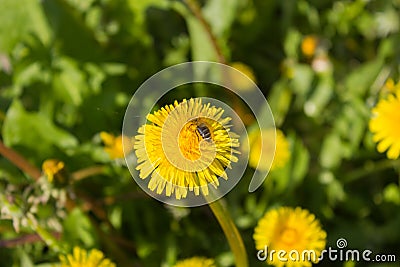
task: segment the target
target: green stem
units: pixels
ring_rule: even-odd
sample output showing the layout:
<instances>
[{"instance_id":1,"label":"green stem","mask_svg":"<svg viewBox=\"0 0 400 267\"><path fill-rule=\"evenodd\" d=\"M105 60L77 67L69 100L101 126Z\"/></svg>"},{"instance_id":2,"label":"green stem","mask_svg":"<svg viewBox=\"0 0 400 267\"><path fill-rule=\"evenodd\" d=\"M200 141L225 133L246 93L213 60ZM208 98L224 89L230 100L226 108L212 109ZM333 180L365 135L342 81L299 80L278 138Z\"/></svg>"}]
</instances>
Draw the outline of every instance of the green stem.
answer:
<instances>
[{"instance_id":1,"label":"green stem","mask_svg":"<svg viewBox=\"0 0 400 267\"><path fill-rule=\"evenodd\" d=\"M56 238L54 235L49 232L44 228L36 224L32 219L27 217L27 221L32 230L34 230L46 244L56 252L61 253L59 252L64 252L64 250L60 244L60 243Z\"/></svg>"},{"instance_id":2,"label":"green stem","mask_svg":"<svg viewBox=\"0 0 400 267\"><path fill-rule=\"evenodd\" d=\"M41 171L35 166L33 165L21 155L12 149L5 146L3 142L0 139L0 155L4 156L7 159L17 167L24 172L29 175L35 180L39 179L41 175Z\"/></svg>"},{"instance_id":3,"label":"green stem","mask_svg":"<svg viewBox=\"0 0 400 267\"><path fill-rule=\"evenodd\" d=\"M106 167L104 166L99 166L95 165L97 166L92 166L87 168L81 169L71 174L71 177L74 182L84 179L91 176L103 174L106 172Z\"/></svg>"},{"instance_id":4,"label":"green stem","mask_svg":"<svg viewBox=\"0 0 400 267\"><path fill-rule=\"evenodd\" d=\"M242 239L240 234L223 202L223 199L220 199L213 202L208 202L209 206L217 219L227 239L232 252L233 252L235 258L236 266L241 267L248 267L248 262L246 250Z\"/></svg>"},{"instance_id":5,"label":"green stem","mask_svg":"<svg viewBox=\"0 0 400 267\"><path fill-rule=\"evenodd\" d=\"M226 63L226 60L224 56L221 48L218 42L216 37L213 33L210 25L206 20L203 15L200 7L196 0L184 0L189 9L203 26L215 51L218 57L218 62L224 64Z\"/></svg>"},{"instance_id":6,"label":"green stem","mask_svg":"<svg viewBox=\"0 0 400 267\"><path fill-rule=\"evenodd\" d=\"M41 242L44 240L36 233L32 234L29 234L11 239L1 240L0 241L0 248L4 247L11 248L21 246L27 244L31 244L37 242ZM57 232L54 232L52 233L55 238L58 239L61 237L61 233ZM12 230L12 229L13 228L9 229Z\"/></svg>"},{"instance_id":7,"label":"green stem","mask_svg":"<svg viewBox=\"0 0 400 267\"><path fill-rule=\"evenodd\" d=\"M354 181L371 174L372 173L376 172L395 167L396 165L400 167L400 160L395 160L385 159L380 161L372 163L371 166L361 168L361 169L354 170L344 177L343 182L344 183L349 183Z\"/></svg>"}]
</instances>

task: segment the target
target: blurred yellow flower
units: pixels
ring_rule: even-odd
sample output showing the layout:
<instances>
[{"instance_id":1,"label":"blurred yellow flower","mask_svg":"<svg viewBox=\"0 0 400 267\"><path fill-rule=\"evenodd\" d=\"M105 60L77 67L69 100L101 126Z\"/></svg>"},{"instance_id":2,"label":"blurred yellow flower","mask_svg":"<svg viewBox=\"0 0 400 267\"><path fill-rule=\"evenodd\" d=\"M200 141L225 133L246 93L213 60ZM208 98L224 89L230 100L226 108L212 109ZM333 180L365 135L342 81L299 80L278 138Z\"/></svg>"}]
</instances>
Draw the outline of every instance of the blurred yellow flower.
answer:
<instances>
[{"instance_id":1,"label":"blurred yellow flower","mask_svg":"<svg viewBox=\"0 0 400 267\"><path fill-rule=\"evenodd\" d=\"M253 236L257 250L263 250L266 257L267 263L276 266L291 266L295 267L310 266L314 263L317 263L320 255L326 244L326 232L322 229L320 224L316 217L308 211L299 207L295 208L287 207L281 207L269 211L259 220ZM281 258L287 259L287 261L279 260L277 253L269 254L273 250L276 252L282 250L286 252ZM315 253L307 254L308 251L312 251Z\"/></svg>"},{"instance_id":2,"label":"blurred yellow flower","mask_svg":"<svg viewBox=\"0 0 400 267\"><path fill-rule=\"evenodd\" d=\"M251 82L252 80L255 84L256 78L251 68L245 64L241 62L234 62L230 64L230 66L241 72L248 77L251 81L250 81L244 77L240 75L232 75L231 80L232 84L236 89L245 91L250 90L254 88L253 84Z\"/></svg>"},{"instance_id":3,"label":"blurred yellow flower","mask_svg":"<svg viewBox=\"0 0 400 267\"><path fill-rule=\"evenodd\" d=\"M145 124L139 128L134 147L138 160L138 165L136 169L140 171L139 177L144 179L152 175L147 187L161 195L164 190L167 197L174 193L177 199L185 198L188 190L192 191L199 196L200 187L203 195L208 195L208 183L216 188L219 184L218 177L228 178L225 172L226 167L230 168L230 163L239 160L233 154L238 152L234 148L239 146L237 135L231 132L228 125L231 118L222 118L223 109L201 103L201 99L190 99L179 104L176 100L174 105L168 105L147 116L147 120L152 124Z\"/></svg>"},{"instance_id":4,"label":"blurred yellow flower","mask_svg":"<svg viewBox=\"0 0 400 267\"><path fill-rule=\"evenodd\" d=\"M63 170L65 166L64 162L56 159L48 159L44 161L42 165L42 170L43 172L46 176L49 182L53 182L54 178Z\"/></svg>"},{"instance_id":5,"label":"blurred yellow flower","mask_svg":"<svg viewBox=\"0 0 400 267\"><path fill-rule=\"evenodd\" d=\"M274 129L263 130L262 136L258 130L254 130L249 133L250 154L249 155L249 165L253 168L257 168L261 170L267 170L271 165L271 170L278 169L284 167L290 158L290 146L288 141L282 131L276 128L275 149L273 141L274 139ZM261 140L263 136L264 140ZM257 167L258 163L260 165ZM273 153L275 150L275 154Z\"/></svg>"},{"instance_id":6,"label":"blurred yellow flower","mask_svg":"<svg viewBox=\"0 0 400 267\"><path fill-rule=\"evenodd\" d=\"M293 79L295 74L295 64L294 60L290 59L285 59L280 65L280 69L284 77L288 78L289 79Z\"/></svg>"},{"instance_id":7,"label":"blurred yellow flower","mask_svg":"<svg viewBox=\"0 0 400 267\"><path fill-rule=\"evenodd\" d=\"M394 81L392 78L389 78L385 83L382 89L389 93L395 93L395 92L400 90L400 81L396 83Z\"/></svg>"},{"instance_id":8,"label":"blurred yellow flower","mask_svg":"<svg viewBox=\"0 0 400 267\"><path fill-rule=\"evenodd\" d=\"M400 90L398 90L393 94L388 95L387 98L382 98L372 110L372 118L370 119L369 126L370 131L373 133L373 140L377 145L377 149L381 154L387 150L387 157L390 159L397 159L400 154Z\"/></svg>"},{"instance_id":9,"label":"blurred yellow flower","mask_svg":"<svg viewBox=\"0 0 400 267\"><path fill-rule=\"evenodd\" d=\"M202 257L193 257L193 258L182 260L175 264L174 267L216 267L216 266L213 259L209 259Z\"/></svg>"},{"instance_id":10,"label":"blurred yellow flower","mask_svg":"<svg viewBox=\"0 0 400 267\"><path fill-rule=\"evenodd\" d=\"M308 35L304 37L301 44L301 50L304 55L308 57L312 57L315 54L317 46L318 46L318 38L312 35Z\"/></svg>"},{"instance_id":11,"label":"blurred yellow flower","mask_svg":"<svg viewBox=\"0 0 400 267\"><path fill-rule=\"evenodd\" d=\"M61 263L61 267L116 267L116 264L107 259L102 252L96 249L93 249L88 252L84 249L77 247L73 247L73 253L68 255L61 255L60 258Z\"/></svg>"},{"instance_id":12,"label":"blurred yellow flower","mask_svg":"<svg viewBox=\"0 0 400 267\"><path fill-rule=\"evenodd\" d=\"M131 150L133 146L129 143L128 139L125 138L125 143L123 143L123 139L122 135L115 136L109 133L103 131L103 132L100 133L100 137L103 142L105 146L104 149L109 155L111 159L125 158L124 157L124 146L126 150Z\"/></svg>"}]
</instances>

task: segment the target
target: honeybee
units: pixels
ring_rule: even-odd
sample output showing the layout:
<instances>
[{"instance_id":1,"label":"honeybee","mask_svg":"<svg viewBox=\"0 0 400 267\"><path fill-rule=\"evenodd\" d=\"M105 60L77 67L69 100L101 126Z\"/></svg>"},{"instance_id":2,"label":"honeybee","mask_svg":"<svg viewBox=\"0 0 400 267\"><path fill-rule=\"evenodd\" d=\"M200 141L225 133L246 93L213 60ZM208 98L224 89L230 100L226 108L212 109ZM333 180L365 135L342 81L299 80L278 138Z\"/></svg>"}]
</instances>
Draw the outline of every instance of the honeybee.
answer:
<instances>
[{"instance_id":1,"label":"honeybee","mask_svg":"<svg viewBox=\"0 0 400 267\"><path fill-rule=\"evenodd\" d=\"M199 135L205 140L209 142L212 141L211 133L209 128L203 123L199 123L201 124L198 124L196 129Z\"/></svg>"},{"instance_id":2,"label":"honeybee","mask_svg":"<svg viewBox=\"0 0 400 267\"><path fill-rule=\"evenodd\" d=\"M206 123L201 121L200 119L197 119L193 121L196 126L196 131L198 136L199 136L208 142L211 142L212 140L212 136L211 132Z\"/></svg>"}]
</instances>

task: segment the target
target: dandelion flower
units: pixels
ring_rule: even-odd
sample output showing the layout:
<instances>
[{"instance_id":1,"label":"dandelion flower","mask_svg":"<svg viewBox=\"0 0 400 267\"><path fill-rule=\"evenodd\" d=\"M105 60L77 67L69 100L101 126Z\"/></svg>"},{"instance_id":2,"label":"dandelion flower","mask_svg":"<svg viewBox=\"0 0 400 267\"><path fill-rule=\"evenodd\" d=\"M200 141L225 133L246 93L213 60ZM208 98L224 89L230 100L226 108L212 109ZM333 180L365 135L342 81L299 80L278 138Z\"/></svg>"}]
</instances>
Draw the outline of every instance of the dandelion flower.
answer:
<instances>
[{"instance_id":1,"label":"dandelion flower","mask_svg":"<svg viewBox=\"0 0 400 267\"><path fill-rule=\"evenodd\" d=\"M290 150L289 143L281 130L276 129L276 136L275 143L270 140L274 140L274 135L275 131L272 129L266 129L268 130L263 130L262 134L257 130L251 131L249 134L250 154L249 155L249 165L254 168L257 168L261 170L267 170L271 165L271 170L279 169L285 166L288 161L290 157Z\"/></svg>"},{"instance_id":2,"label":"dandelion flower","mask_svg":"<svg viewBox=\"0 0 400 267\"><path fill-rule=\"evenodd\" d=\"M165 196L175 195L176 199L186 198L188 190L194 191L195 195L199 195L200 189L204 195L208 195L208 183L217 188L219 184L219 177L227 179L225 168L231 168L231 163L239 160L233 154L239 152L234 149L239 146L238 136L230 131L228 124L231 118L227 117L222 117L224 110L208 104L202 104L200 99L191 99L178 104L177 100L173 105L168 105L147 116L148 124L141 126L135 139L134 147L138 162L139 178L144 179L151 175L147 188L161 195L165 189Z\"/></svg>"},{"instance_id":3,"label":"dandelion flower","mask_svg":"<svg viewBox=\"0 0 400 267\"><path fill-rule=\"evenodd\" d=\"M126 142L124 145L122 135L115 136L109 133L105 132L101 132L100 134L100 138L101 138L105 146L104 150L109 154L110 158L113 159L123 158L124 157L124 153L123 149L124 147L130 149L130 145Z\"/></svg>"},{"instance_id":4,"label":"dandelion flower","mask_svg":"<svg viewBox=\"0 0 400 267\"><path fill-rule=\"evenodd\" d=\"M65 256L66 255L60 255L61 267L116 267L116 264L107 259L102 252L96 249L92 249L92 250L88 252L83 249L78 247L74 247L73 253Z\"/></svg>"},{"instance_id":5,"label":"dandelion flower","mask_svg":"<svg viewBox=\"0 0 400 267\"><path fill-rule=\"evenodd\" d=\"M46 175L49 182L53 182L54 178L57 177L64 168L65 166L64 162L61 161L56 159L48 159L44 161L42 165L42 170L45 175Z\"/></svg>"},{"instance_id":6,"label":"dandelion flower","mask_svg":"<svg viewBox=\"0 0 400 267\"><path fill-rule=\"evenodd\" d=\"M305 210L298 207L294 209L290 207L282 207L268 211L260 220L256 227L253 237L255 241L256 249L267 251L266 257L267 263L276 266L291 266L296 267L311 266L312 262L317 263L322 251L325 247L326 243L326 232L322 229L320 224L314 215ZM281 250L285 251L280 260L277 254L271 254L272 249L277 252ZM311 250L315 253L306 254Z\"/></svg>"},{"instance_id":7,"label":"dandelion flower","mask_svg":"<svg viewBox=\"0 0 400 267\"><path fill-rule=\"evenodd\" d=\"M316 49L318 45L318 40L315 36L311 35L310 35L303 37L303 40L301 44L301 50L304 55L308 57L312 57L315 53Z\"/></svg>"},{"instance_id":8,"label":"dandelion flower","mask_svg":"<svg viewBox=\"0 0 400 267\"><path fill-rule=\"evenodd\" d=\"M209 259L202 257L193 257L193 258L182 260L173 266L176 267L216 267L216 266L213 259Z\"/></svg>"},{"instance_id":9,"label":"dandelion flower","mask_svg":"<svg viewBox=\"0 0 400 267\"><path fill-rule=\"evenodd\" d=\"M381 154L387 150L387 157L390 159L397 159L400 154L400 90L397 90L395 94L391 94L385 99L381 99L377 104L372 110L372 118L370 119L369 126L370 131L373 133L373 140L377 145L377 149Z\"/></svg>"}]
</instances>

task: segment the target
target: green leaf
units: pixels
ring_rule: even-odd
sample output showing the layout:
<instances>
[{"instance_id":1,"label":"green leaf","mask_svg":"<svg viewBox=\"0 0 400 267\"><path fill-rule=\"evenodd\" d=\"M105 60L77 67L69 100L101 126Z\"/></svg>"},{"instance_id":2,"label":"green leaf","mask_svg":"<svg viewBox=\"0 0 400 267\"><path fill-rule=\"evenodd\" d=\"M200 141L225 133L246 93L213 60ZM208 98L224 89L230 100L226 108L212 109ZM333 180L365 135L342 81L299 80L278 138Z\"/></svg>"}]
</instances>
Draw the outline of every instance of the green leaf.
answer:
<instances>
[{"instance_id":1,"label":"green leaf","mask_svg":"<svg viewBox=\"0 0 400 267\"><path fill-rule=\"evenodd\" d=\"M218 57L210 39L210 37L207 32L202 23L195 17L191 11L189 11L188 7L182 4L175 4L173 7L180 15L184 17L188 28L189 33L192 56L192 60L196 61L197 60L213 61L217 61ZM197 70L201 75L203 70Z\"/></svg>"},{"instance_id":2,"label":"green leaf","mask_svg":"<svg viewBox=\"0 0 400 267\"><path fill-rule=\"evenodd\" d=\"M304 145L301 139L296 137L293 133L288 137L293 140L293 147L291 157L291 178L294 185L301 183L307 173L310 161L310 155L307 149Z\"/></svg>"},{"instance_id":3,"label":"green leaf","mask_svg":"<svg viewBox=\"0 0 400 267\"><path fill-rule=\"evenodd\" d=\"M45 69L43 69L42 65L38 62L34 62L30 64L25 66L19 70L15 71L14 81L14 85L18 86L23 87L31 85L36 82L42 82L46 83L49 79L50 75L49 71Z\"/></svg>"},{"instance_id":4,"label":"green leaf","mask_svg":"<svg viewBox=\"0 0 400 267\"><path fill-rule=\"evenodd\" d=\"M291 28L287 34L284 44L284 51L288 58L297 59L298 57L298 49L300 45L302 37L300 33L296 30L292 29Z\"/></svg>"},{"instance_id":5,"label":"green leaf","mask_svg":"<svg viewBox=\"0 0 400 267\"><path fill-rule=\"evenodd\" d=\"M328 199L332 206L336 204L338 202L345 200L346 196L346 194L343 187L343 184L338 181L337 179L333 179L328 185L327 191L328 197Z\"/></svg>"},{"instance_id":6,"label":"green leaf","mask_svg":"<svg viewBox=\"0 0 400 267\"><path fill-rule=\"evenodd\" d=\"M40 6L40 1L27 1L25 0L26 4L23 9L29 10L30 18L30 22L32 25L32 27L36 34L44 45L48 45L50 43L52 36L53 38L53 32L52 34L51 29L41 5ZM19 2L21 1L16 1Z\"/></svg>"},{"instance_id":7,"label":"green leaf","mask_svg":"<svg viewBox=\"0 0 400 267\"><path fill-rule=\"evenodd\" d=\"M264 184L270 183L273 184L273 188L274 194L281 194L281 193L286 191L290 183L291 178L290 175L290 166L289 161L285 166L270 172L267 178L267 183Z\"/></svg>"},{"instance_id":8,"label":"green leaf","mask_svg":"<svg viewBox=\"0 0 400 267\"><path fill-rule=\"evenodd\" d=\"M126 73L127 69L127 67L125 64L117 63L103 63L101 67L104 71L106 73L112 76L122 75L122 74Z\"/></svg>"},{"instance_id":9,"label":"green leaf","mask_svg":"<svg viewBox=\"0 0 400 267\"><path fill-rule=\"evenodd\" d=\"M39 1L21 0L16 1L14 0L0 0L0 52L7 53L11 52L15 45L21 41L31 32L35 32L39 38L44 43L48 43L50 39L50 34L49 28L40 5Z\"/></svg>"},{"instance_id":10,"label":"green leaf","mask_svg":"<svg viewBox=\"0 0 400 267\"><path fill-rule=\"evenodd\" d=\"M65 219L63 224L64 228L64 232L63 236L70 244L83 243L85 247L92 247L96 244L95 232L90 220L85 213L78 208L76 208L71 211L66 219Z\"/></svg>"},{"instance_id":11,"label":"green leaf","mask_svg":"<svg viewBox=\"0 0 400 267\"><path fill-rule=\"evenodd\" d=\"M293 70L294 72L294 76L292 82L291 80L291 85L293 89L294 92L304 97L307 95L312 88L311 87L314 76L314 73L310 66L305 64L299 64L295 65Z\"/></svg>"},{"instance_id":12,"label":"green leaf","mask_svg":"<svg viewBox=\"0 0 400 267\"><path fill-rule=\"evenodd\" d=\"M327 105L333 94L334 81L332 76L330 75L325 75L327 76L322 76L317 85L310 98L306 102L304 106L305 113L310 116L313 117L319 116L324 109L326 105Z\"/></svg>"},{"instance_id":13,"label":"green leaf","mask_svg":"<svg viewBox=\"0 0 400 267\"><path fill-rule=\"evenodd\" d=\"M269 179L273 180L274 186L274 190L277 194L284 192L288 189L292 189L302 182L308 170L310 160L310 156L308 151L303 144L301 139L296 137L295 133L291 133L288 137L291 145L290 149L291 151L290 159L289 160L284 167L271 171Z\"/></svg>"},{"instance_id":14,"label":"green leaf","mask_svg":"<svg viewBox=\"0 0 400 267\"><path fill-rule=\"evenodd\" d=\"M275 120L275 124L279 127L284 121L287 113L289 110L291 102L293 96L292 92L285 81L279 81L273 85L270 95L269 94L268 102L272 111Z\"/></svg>"},{"instance_id":15,"label":"green leaf","mask_svg":"<svg viewBox=\"0 0 400 267\"><path fill-rule=\"evenodd\" d=\"M47 154L50 154L52 150L52 146L55 146L61 149L67 149L75 146L79 143L74 136L54 125L50 118L44 116L38 113L26 111L19 100L14 100L7 112L3 128L3 138L6 145L10 146L21 145L31 149L34 151L40 151Z\"/></svg>"},{"instance_id":16,"label":"green leaf","mask_svg":"<svg viewBox=\"0 0 400 267\"><path fill-rule=\"evenodd\" d=\"M138 26L142 26L145 22L145 18L146 10L150 7L167 8L169 5L168 1L162 0L143 0L139 1L135 0L128 0L128 6L135 14L135 20L138 25Z\"/></svg>"},{"instance_id":17,"label":"green leaf","mask_svg":"<svg viewBox=\"0 0 400 267\"><path fill-rule=\"evenodd\" d=\"M29 256L27 252L23 251L22 249L18 249L18 254L19 258L20 266L29 267L34 267L33 261L32 260Z\"/></svg>"},{"instance_id":18,"label":"green leaf","mask_svg":"<svg viewBox=\"0 0 400 267\"><path fill-rule=\"evenodd\" d=\"M72 7L68 1L62 0L53 0L51 1L40 1L42 8L52 32L55 41L51 50L57 53L58 52L62 52L64 54L83 62L88 61L97 61L101 53L101 47L95 37L94 33L88 27L83 20L82 16L80 16L79 11Z\"/></svg>"},{"instance_id":19,"label":"green leaf","mask_svg":"<svg viewBox=\"0 0 400 267\"><path fill-rule=\"evenodd\" d=\"M120 229L122 222L122 209L119 207L114 207L110 213L109 217L112 224L116 229Z\"/></svg>"},{"instance_id":20,"label":"green leaf","mask_svg":"<svg viewBox=\"0 0 400 267\"><path fill-rule=\"evenodd\" d=\"M235 19L238 8L240 1L236 0L218 0L220 1L209 0L206 4L203 9L203 14L209 23L212 29L213 33L217 36L223 36L230 29L232 24Z\"/></svg>"},{"instance_id":21,"label":"green leaf","mask_svg":"<svg viewBox=\"0 0 400 267\"><path fill-rule=\"evenodd\" d=\"M82 103L84 95L88 93L89 89L86 82L86 75L82 72L77 63L72 59L65 57L60 57L55 63L55 65L60 71L54 74L53 81L53 85L57 95L62 99L64 99L68 102L78 106Z\"/></svg>"},{"instance_id":22,"label":"green leaf","mask_svg":"<svg viewBox=\"0 0 400 267\"><path fill-rule=\"evenodd\" d=\"M354 97L359 97L365 95L367 91L373 83L379 73L383 67L384 61L379 58L372 61L364 64L350 73L347 77L345 82L346 86L346 91L343 93L350 99Z\"/></svg>"},{"instance_id":23,"label":"green leaf","mask_svg":"<svg viewBox=\"0 0 400 267\"><path fill-rule=\"evenodd\" d=\"M25 9L26 0L17 1L13 0L2 0L0 3L0 52L3 52L7 53L11 51L15 45L17 43L31 30L31 26L29 16L29 9Z\"/></svg>"},{"instance_id":24,"label":"green leaf","mask_svg":"<svg viewBox=\"0 0 400 267\"><path fill-rule=\"evenodd\" d=\"M92 63L88 63L86 64L85 65L85 69L89 75L88 83L90 87L93 91L95 93L99 93L101 90L101 86L105 79L106 79L106 75L102 69L97 65Z\"/></svg>"},{"instance_id":25,"label":"green leaf","mask_svg":"<svg viewBox=\"0 0 400 267\"><path fill-rule=\"evenodd\" d=\"M13 165L11 165L7 159L1 157L0 162L0 182L3 180L8 181L6 182L15 185L25 184L25 183L29 182L29 181L26 176L21 175L21 173L19 169ZM0 193L2 189L3 190L0 185Z\"/></svg>"},{"instance_id":26,"label":"green leaf","mask_svg":"<svg viewBox=\"0 0 400 267\"><path fill-rule=\"evenodd\" d=\"M383 193L383 197L385 201L395 203L393 204L400 205L400 191L399 186L393 183L392 183L388 185L387 185L384 190Z\"/></svg>"},{"instance_id":27,"label":"green leaf","mask_svg":"<svg viewBox=\"0 0 400 267\"><path fill-rule=\"evenodd\" d=\"M197 60L212 61L217 61L218 58L209 36L204 27L198 20L197 18L192 15L186 15L186 19L188 26L191 44L192 58L195 62Z\"/></svg>"},{"instance_id":28,"label":"green leaf","mask_svg":"<svg viewBox=\"0 0 400 267\"><path fill-rule=\"evenodd\" d=\"M328 169L333 168L339 165L341 161L343 153L342 148L342 143L340 137L337 133L333 132L335 133L331 133L323 140L320 156L320 162L322 166Z\"/></svg>"},{"instance_id":29,"label":"green leaf","mask_svg":"<svg viewBox=\"0 0 400 267\"><path fill-rule=\"evenodd\" d=\"M133 14L133 21L132 26L130 30L132 35L140 37L140 41L149 45L152 41L152 37L148 33L146 29L146 13L150 7L152 7L164 9L169 7L172 1L160 0L140 0L142 1L134 0L126 0L126 6Z\"/></svg>"},{"instance_id":30,"label":"green leaf","mask_svg":"<svg viewBox=\"0 0 400 267\"><path fill-rule=\"evenodd\" d=\"M360 143L365 132L367 117L359 113L356 108L358 103L355 101L351 101L352 108L348 107L343 107L343 118L344 126L341 130L341 135L349 141L354 150L357 150Z\"/></svg>"},{"instance_id":31,"label":"green leaf","mask_svg":"<svg viewBox=\"0 0 400 267\"><path fill-rule=\"evenodd\" d=\"M153 253L154 253L156 248L154 243L151 243L144 240L140 240L142 241L138 241L137 246L137 253L140 258L144 258L148 257Z\"/></svg>"},{"instance_id":32,"label":"green leaf","mask_svg":"<svg viewBox=\"0 0 400 267\"><path fill-rule=\"evenodd\" d=\"M318 28L320 25L320 18L319 11L313 6L306 1L302 0L300 1L296 1L298 2L298 6L299 12L300 13L305 16L306 16L308 20L310 25L315 29L319 29Z\"/></svg>"}]
</instances>

